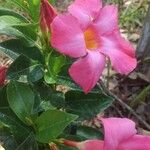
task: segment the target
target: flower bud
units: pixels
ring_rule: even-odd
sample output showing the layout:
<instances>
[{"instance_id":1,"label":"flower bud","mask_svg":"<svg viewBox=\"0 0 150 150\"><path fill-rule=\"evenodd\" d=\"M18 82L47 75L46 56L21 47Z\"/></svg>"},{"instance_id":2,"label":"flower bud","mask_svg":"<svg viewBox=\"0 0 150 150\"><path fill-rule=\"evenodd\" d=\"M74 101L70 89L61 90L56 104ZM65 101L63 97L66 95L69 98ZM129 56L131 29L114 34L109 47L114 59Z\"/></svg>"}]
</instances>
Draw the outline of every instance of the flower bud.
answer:
<instances>
[{"instance_id":1,"label":"flower bud","mask_svg":"<svg viewBox=\"0 0 150 150\"><path fill-rule=\"evenodd\" d=\"M68 140L64 140L63 143L65 145L77 148L81 150L102 150L103 148L103 141L99 140L89 140L81 142L77 142Z\"/></svg>"},{"instance_id":2,"label":"flower bud","mask_svg":"<svg viewBox=\"0 0 150 150\"><path fill-rule=\"evenodd\" d=\"M52 27L50 27L53 20L57 15L56 11L53 7L48 1L49 0L41 0L40 16L40 27L42 31L42 32L46 32L46 34L49 30L50 32L50 28Z\"/></svg>"},{"instance_id":3,"label":"flower bud","mask_svg":"<svg viewBox=\"0 0 150 150\"><path fill-rule=\"evenodd\" d=\"M7 67L3 66L1 66L0 69L0 86L3 86L5 82L6 77Z\"/></svg>"}]
</instances>

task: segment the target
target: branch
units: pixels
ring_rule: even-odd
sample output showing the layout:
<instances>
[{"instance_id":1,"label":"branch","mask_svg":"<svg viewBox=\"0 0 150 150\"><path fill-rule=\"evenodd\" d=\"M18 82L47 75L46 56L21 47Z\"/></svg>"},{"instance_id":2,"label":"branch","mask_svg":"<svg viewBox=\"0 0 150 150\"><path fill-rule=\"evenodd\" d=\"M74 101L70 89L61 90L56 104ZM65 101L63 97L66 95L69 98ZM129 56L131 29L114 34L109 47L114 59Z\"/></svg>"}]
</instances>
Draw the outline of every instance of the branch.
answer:
<instances>
[{"instance_id":1,"label":"branch","mask_svg":"<svg viewBox=\"0 0 150 150\"><path fill-rule=\"evenodd\" d=\"M118 97L111 92L106 88L102 82L98 83L97 84L99 88L104 90L104 92L115 99L123 106L131 113L145 126L148 130L150 130L150 126L146 121L141 118L143 117L141 117L128 105L124 102Z\"/></svg>"}]
</instances>

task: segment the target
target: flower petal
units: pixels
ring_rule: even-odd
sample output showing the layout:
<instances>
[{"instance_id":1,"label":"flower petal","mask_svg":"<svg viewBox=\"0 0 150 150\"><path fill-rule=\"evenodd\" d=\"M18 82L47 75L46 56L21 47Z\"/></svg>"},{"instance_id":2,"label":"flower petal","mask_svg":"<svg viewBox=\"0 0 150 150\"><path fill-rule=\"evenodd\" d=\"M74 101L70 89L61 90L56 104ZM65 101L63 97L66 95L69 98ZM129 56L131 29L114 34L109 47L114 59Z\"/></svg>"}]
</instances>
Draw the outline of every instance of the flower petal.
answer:
<instances>
[{"instance_id":1,"label":"flower petal","mask_svg":"<svg viewBox=\"0 0 150 150\"><path fill-rule=\"evenodd\" d=\"M117 148L120 142L121 142L136 134L135 123L132 121L128 119L124 118L123 119L121 118L110 118L106 119L101 119L103 123L104 127L105 136L104 145L104 150L118 150Z\"/></svg>"},{"instance_id":2,"label":"flower petal","mask_svg":"<svg viewBox=\"0 0 150 150\"><path fill-rule=\"evenodd\" d=\"M70 13L79 20L79 23L85 28L92 20L96 18L102 6L102 0L76 0L74 3L69 6L69 8L68 8Z\"/></svg>"},{"instance_id":3,"label":"flower petal","mask_svg":"<svg viewBox=\"0 0 150 150\"><path fill-rule=\"evenodd\" d=\"M134 70L136 68L137 62L136 58L135 57L135 51L134 49L129 42L128 42L123 38L120 36L118 32L114 32L114 33L110 35L104 36L101 37L101 48L100 48L102 53L106 55L110 58L113 68L118 72L122 74L127 74Z\"/></svg>"},{"instance_id":4,"label":"flower petal","mask_svg":"<svg viewBox=\"0 0 150 150\"><path fill-rule=\"evenodd\" d=\"M150 136L146 136L136 135L130 138L124 142L120 144L117 150L150 150Z\"/></svg>"},{"instance_id":5,"label":"flower petal","mask_svg":"<svg viewBox=\"0 0 150 150\"><path fill-rule=\"evenodd\" d=\"M88 53L85 57L78 60L70 67L69 72L70 75L74 81L82 87L85 93L88 93L96 84L96 83L99 79L105 66L105 57L97 51L95 50L93 51L88 51Z\"/></svg>"},{"instance_id":6,"label":"flower petal","mask_svg":"<svg viewBox=\"0 0 150 150\"><path fill-rule=\"evenodd\" d=\"M96 19L93 24L93 26L101 36L103 34L108 34L112 32L117 29L118 29L118 10L117 6L113 5L108 5L104 7L100 10L99 16Z\"/></svg>"},{"instance_id":7,"label":"flower petal","mask_svg":"<svg viewBox=\"0 0 150 150\"><path fill-rule=\"evenodd\" d=\"M78 144L78 148L81 150L103 150L103 146L104 142L100 140L86 140L88 141L81 142Z\"/></svg>"},{"instance_id":8,"label":"flower petal","mask_svg":"<svg viewBox=\"0 0 150 150\"><path fill-rule=\"evenodd\" d=\"M6 78L7 67L3 66L1 66L0 69L0 86L3 86Z\"/></svg>"},{"instance_id":9,"label":"flower petal","mask_svg":"<svg viewBox=\"0 0 150 150\"><path fill-rule=\"evenodd\" d=\"M74 17L69 14L64 14L66 15L60 15L55 18L51 25L51 33L52 31L51 42L52 46L58 50L59 52L74 58L80 57L86 55L86 50L85 45L84 36L79 26L78 22Z\"/></svg>"}]
</instances>

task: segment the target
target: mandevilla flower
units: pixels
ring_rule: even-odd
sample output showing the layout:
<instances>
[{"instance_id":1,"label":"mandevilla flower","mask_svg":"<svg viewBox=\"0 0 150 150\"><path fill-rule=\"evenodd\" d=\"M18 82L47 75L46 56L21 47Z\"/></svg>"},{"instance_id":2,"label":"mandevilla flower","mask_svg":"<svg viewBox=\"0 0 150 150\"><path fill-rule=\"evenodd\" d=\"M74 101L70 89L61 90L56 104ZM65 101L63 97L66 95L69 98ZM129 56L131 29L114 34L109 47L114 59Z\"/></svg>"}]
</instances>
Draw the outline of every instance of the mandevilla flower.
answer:
<instances>
[{"instance_id":1,"label":"mandevilla flower","mask_svg":"<svg viewBox=\"0 0 150 150\"><path fill-rule=\"evenodd\" d=\"M51 4L50 6L50 2L49 4L48 0L41 0L40 16L40 27L42 31L43 32L47 32L49 29L49 32L51 27L50 26L53 20L57 15L56 11L55 10Z\"/></svg>"},{"instance_id":2,"label":"mandevilla flower","mask_svg":"<svg viewBox=\"0 0 150 150\"><path fill-rule=\"evenodd\" d=\"M146 136L138 135L136 134L135 123L132 121L128 119L124 118L110 118L106 119L102 119L102 120L104 127L105 137L104 141L98 140L89 140L82 142L64 141L64 144L75 147L81 150L150 150L150 136Z\"/></svg>"},{"instance_id":3,"label":"mandevilla flower","mask_svg":"<svg viewBox=\"0 0 150 150\"><path fill-rule=\"evenodd\" d=\"M51 25L52 34L51 41L52 46L56 48L60 53L67 55L74 58L80 58L69 68L69 73L73 80L82 87L85 93L88 93L96 84L100 77L105 66L106 58L107 56L111 62L114 69L118 72L122 74L128 74L135 69L137 62L135 56L135 52L133 47L125 39L121 37L119 30L118 21L118 8L114 5L109 5L102 7L102 0L77 0L69 6L69 13L58 15L53 21Z\"/></svg>"},{"instance_id":4,"label":"mandevilla flower","mask_svg":"<svg viewBox=\"0 0 150 150\"><path fill-rule=\"evenodd\" d=\"M7 67L4 66L0 66L0 86L3 86L5 82L6 77Z\"/></svg>"}]
</instances>

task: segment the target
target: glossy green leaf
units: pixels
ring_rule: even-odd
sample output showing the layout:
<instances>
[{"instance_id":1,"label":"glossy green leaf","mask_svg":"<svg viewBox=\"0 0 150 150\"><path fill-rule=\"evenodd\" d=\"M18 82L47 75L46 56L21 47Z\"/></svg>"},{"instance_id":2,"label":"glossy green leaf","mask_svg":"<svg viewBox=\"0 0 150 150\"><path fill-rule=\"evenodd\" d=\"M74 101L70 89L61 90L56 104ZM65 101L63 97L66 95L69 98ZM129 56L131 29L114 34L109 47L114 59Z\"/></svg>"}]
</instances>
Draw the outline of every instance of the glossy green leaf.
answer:
<instances>
[{"instance_id":1,"label":"glossy green leaf","mask_svg":"<svg viewBox=\"0 0 150 150\"><path fill-rule=\"evenodd\" d=\"M0 129L0 140L2 144L3 142L2 146L7 150L10 150L18 148L17 147L17 142L12 134L7 131L3 130Z\"/></svg>"},{"instance_id":2,"label":"glossy green leaf","mask_svg":"<svg viewBox=\"0 0 150 150\"><path fill-rule=\"evenodd\" d=\"M52 140L53 140L62 133L66 126L67 126L73 121L77 118L77 116L60 111L56 110L49 110L45 112L40 116L39 116L36 122L36 123L38 130L37 134L36 135L37 140L43 143L48 143Z\"/></svg>"},{"instance_id":3,"label":"glossy green leaf","mask_svg":"<svg viewBox=\"0 0 150 150\"><path fill-rule=\"evenodd\" d=\"M57 76L61 70L62 68L65 64L66 60L65 56L61 55L57 56L54 56L56 55L52 53L52 54L49 55L48 60L48 73L47 71L44 77L44 78L46 82L46 83L51 84L53 84L57 82L56 79L57 81Z\"/></svg>"},{"instance_id":4,"label":"glossy green leaf","mask_svg":"<svg viewBox=\"0 0 150 150\"><path fill-rule=\"evenodd\" d=\"M17 58L20 54L21 54L25 55L34 60L36 60L42 63L43 63L43 57L40 51L37 47L33 46L35 47L29 47L22 43L22 41L18 39L11 39L0 43L0 50L1 50L7 55L13 59Z\"/></svg>"},{"instance_id":5,"label":"glossy green leaf","mask_svg":"<svg viewBox=\"0 0 150 150\"><path fill-rule=\"evenodd\" d=\"M39 18L39 12L40 8L39 10L40 4L40 0L29 0L25 1L19 0L11 0L11 3L15 4L17 6L26 12L34 22L38 22Z\"/></svg>"},{"instance_id":6,"label":"glossy green leaf","mask_svg":"<svg viewBox=\"0 0 150 150\"><path fill-rule=\"evenodd\" d=\"M27 137L16 149L17 150L38 150L38 144L35 138L33 133L30 133Z\"/></svg>"},{"instance_id":7,"label":"glossy green leaf","mask_svg":"<svg viewBox=\"0 0 150 150\"><path fill-rule=\"evenodd\" d=\"M75 90L81 90L81 89L70 77L68 71L70 67L71 63L72 65L72 60L71 60L67 58L66 59L66 63L61 70L61 71L57 76L57 84L60 84L68 86L70 89Z\"/></svg>"},{"instance_id":8,"label":"glossy green leaf","mask_svg":"<svg viewBox=\"0 0 150 150\"><path fill-rule=\"evenodd\" d=\"M101 139L102 141L103 137L103 133L99 130L92 127L90 127L82 125L75 125L71 124L73 125L68 126L60 137L60 138L64 138L69 140L78 141L83 141L93 139Z\"/></svg>"},{"instance_id":9,"label":"glossy green leaf","mask_svg":"<svg viewBox=\"0 0 150 150\"><path fill-rule=\"evenodd\" d=\"M37 33L38 25L36 24L31 24L22 22L21 20L17 18L12 16L4 15L5 16L0 16L0 34L6 35L18 38L24 42L24 43L28 43L28 45L33 46L35 45L35 42L37 38Z\"/></svg>"},{"instance_id":10,"label":"glossy green leaf","mask_svg":"<svg viewBox=\"0 0 150 150\"><path fill-rule=\"evenodd\" d=\"M6 91L6 87L1 87L0 90L0 107L7 107L8 106L7 97Z\"/></svg>"},{"instance_id":11,"label":"glossy green leaf","mask_svg":"<svg viewBox=\"0 0 150 150\"><path fill-rule=\"evenodd\" d=\"M19 0L10 0L12 1L8 0L7 1L8 3L13 4L16 6L17 6L23 10L23 11L28 12L29 8L28 7L28 3L25 2L27 1Z\"/></svg>"},{"instance_id":12,"label":"glossy green leaf","mask_svg":"<svg viewBox=\"0 0 150 150\"><path fill-rule=\"evenodd\" d=\"M0 112L0 124L2 124L9 129L14 136L18 139L21 139L25 137L29 134L29 132L26 128L21 125L11 116L9 116L5 114Z\"/></svg>"},{"instance_id":13,"label":"glossy green leaf","mask_svg":"<svg viewBox=\"0 0 150 150\"><path fill-rule=\"evenodd\" d=\"M51 94L51 96L49 98L50 101L53 106L59 108L63 108L65 104L65 98L63 93L61 92L53 91Z\"/></svg>"},{"instance_id":14,"label":"glossy green leaf","mask_svg":"<svg viewBox=\"0 0 150 150\"><path fill-rule=\"evenodd\" d=\"M50 73L54 74L52 75L57 75L61 70L61 69L65 64L66 61L65 62L66 58L65 60L65 56L62 55L58 56L52 56L52 54L49 58L49 62L48 65Z\"/></svg>"},{"instance_id":15,"label":"glossy green leaf","mask_svg":"<svg viewBox=\"0 0 150 150\"><path fill-rule=\"evenodd\" d=\"M19 55L9 49L5 48L0 46L0 51L2 52L10 58L14 60L14 58L15 60L18 56ZM0 44L1 46L1 42Z\"/></svg>"},{"instance_id":16,"label":"glossy green leaf","mask_svg":"<svg viewBox=\"0 0 150 150\"><path fill-rule=\"evenodd\" d=\"M2 29L7 27L10 26L16 25L21 23L23 22L19 19L12 16L4 15L5 16L0 16L0 30L2 30Z\"/></svg>"},{"instance_id":17,"label":"glossy green leaf","mask_svg":"<svg viewBox=\"0 0 150 150\"><path fill-rule=\"evenodd\" d=\"M21 120L25 123L29 125L32 125L33 122L32 121L33 116L34 116L33 112L34 100L34 94L32 90L30 89L29 85L15 81L12 81L8 84L7 89L7 95L10 108L11 108L18 117Z\"/></svg>"},{"instance_id":18,"label":"glossy green leaf","mask_svg":"<svg viewBox=\"0 0 150 150\"><path fill-rule=\"evenodd\" d=\"M0 16L4 15L8 15L13 16L25 22L29 22L29 20L19 13L13 10L8 9L4 8L1 8L0 6Z\"/></svg>"},{"instance_id":19,"label":"glossy green leaf","mask_svg":"<svg viewBox=\"0 0 150 150\"><path fill-rule=\"evenodd\" d=\"M81 137L85 140L94 139L103 139L103 135L102 132L94 128L85 126L78 126L76 131L76 135L77 135Z\"/></svg>"},{"instance_id":20,"label":"glossy green leaf","mask_svg":"<svg viewBox=\"0 0 150 150\"><path fill-rule=\"evenodd\" d=\"M21 40L22 43L23 41L23 43L28 45L31 46L35 46L35 41L32 40L25 35L23 33L16 29L12 27L6 26L8 27L2 27L4 28L0 29L0 35L5 35L9 36L13 38L17 38Z\"/></svg>"},{"instance_id":21,"label":"glossy green leaf","mask_svg":"<svg viewBox=\"0 0 150 150\"><path fill-rule=\"evenodd\" d=\"M20 55L11 65L8 70L7 75L8 78L11 79L18 79L22 76L26 76L28 81L33 82L37 81L43 77L43 69L41 64L39 64L36 62L23 55Z\"/></svg>"},{"instance_id":22,"label":"glossy green leaf","mask_svg":"<svg viewBox=\"0 0 150 150\"><path fill-rule=\"evenodd\" d=\"M34 24L28 23L25 24L26 23L22 24L13 25L13 29L14 28L18 30L25 35L26 38L30 40L33 44L34 46L36 41L37 40L38 32L38 26L39 28L38 24Z\"/></svg>"},{"instance_id":23,"label":"glossy green leaf","mask_svg":"<svg viewBox=\"0 0 150 150\"><path fill-rule=\"evenodd\" d=\"M78 117L82 120L90 119L94 117L99 113L103 111L111 105L113 101L113 98L105 95L97 91L93 91L86 95L81 91L70 91L66 93L65 97L66 103L66 107L65 105L67 112L69 112L80 116Z\"/></svg>"}]
</instances>

